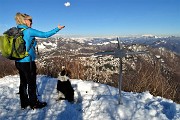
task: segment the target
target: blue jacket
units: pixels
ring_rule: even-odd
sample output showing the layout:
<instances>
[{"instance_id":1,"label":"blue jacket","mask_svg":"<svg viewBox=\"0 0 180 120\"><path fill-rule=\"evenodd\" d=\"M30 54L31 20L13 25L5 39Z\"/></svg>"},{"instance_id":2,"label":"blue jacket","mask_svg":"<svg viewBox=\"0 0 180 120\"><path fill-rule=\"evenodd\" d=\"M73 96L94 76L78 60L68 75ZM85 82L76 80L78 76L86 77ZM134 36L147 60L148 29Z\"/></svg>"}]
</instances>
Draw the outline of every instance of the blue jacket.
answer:
<instances>
[{"instance_id":1,"label":"blue jacket","mask_svg":"<svg viewBox=\"0 0 180 120\"><path fill-rule=\"evenodd\" d=\"M46 38L47 38L57 33L60 29L58 27L50 31L46 32L39 31L32 28L28 28L28 26L24 25L18 25L17 28L21 28L25 29L23 32L24 36L23 38L25 41L26 49L27 51L33 39L35 39L35 37ZM32 60L33 62L36 58L36 54L35 49L34 49L37 44L36 40L33 45L29 51L28 50L29 55L31 55L20 60L16 60L16 62L30 62ZM30 59L30 56L32 57L32 59Z\"/></svg>"}]
</instances>

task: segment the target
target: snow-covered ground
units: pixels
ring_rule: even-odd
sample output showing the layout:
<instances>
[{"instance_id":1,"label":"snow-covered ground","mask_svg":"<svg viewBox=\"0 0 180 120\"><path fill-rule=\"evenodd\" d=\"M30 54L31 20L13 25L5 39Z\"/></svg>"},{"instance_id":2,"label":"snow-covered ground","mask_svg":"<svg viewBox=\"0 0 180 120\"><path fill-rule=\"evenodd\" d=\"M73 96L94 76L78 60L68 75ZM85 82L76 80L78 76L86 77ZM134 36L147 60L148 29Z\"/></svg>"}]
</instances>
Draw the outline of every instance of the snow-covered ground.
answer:
<instances>
[{"instance_id":1,"label":"snow-covered ground","mask_svg":"<svg viewBox=\"0 0 180 120\"><path fill-rule=\"evenodd\" d=\"M156 97L152 96L149 92L138 93L122 92L123 105L118 105L118 89L104 84L100 84L89 81L85 81L72 79L71 82L73 87L75 91L75 98L76 102L73 104L68 102L64 100L60 101L56 101L57 97L56 86L57 82L57 78L51 78L40 74L37 78L37 83L39 94L40 94L39 99L48 103L48 106L42 109L38 109L32 110L28 108L24 110L21 110L19 102L19 97L18 93L19 79L19 75L13 76L7 76L0 79L0 120L52 120L112 120L180 120L180 104L177 104L170 100L165 99L160 97Z\"/></svg>"}]
</instances>

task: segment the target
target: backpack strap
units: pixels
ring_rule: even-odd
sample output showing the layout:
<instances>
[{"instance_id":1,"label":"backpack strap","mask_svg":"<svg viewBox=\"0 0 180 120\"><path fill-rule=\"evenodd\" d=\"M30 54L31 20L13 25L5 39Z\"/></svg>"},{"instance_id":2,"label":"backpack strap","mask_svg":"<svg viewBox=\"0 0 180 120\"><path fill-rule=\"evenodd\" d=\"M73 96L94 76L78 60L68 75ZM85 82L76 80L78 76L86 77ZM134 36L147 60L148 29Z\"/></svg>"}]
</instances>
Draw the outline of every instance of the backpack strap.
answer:
<instances>
[{"instance_id":1,"label":"backpack strap","mask_svg":"<svg viewBox=\"0 0 180 120\"><path fill-rule=\"evenodd\" d=\"M33 45L35 41L35 37L31 42L30 46L28 47L27 52L29 52L29 51ZM21 30L22 32L27 29L29 28L21 28Z\"/></svg>"},{"instance_id":2,"label":"backpack strap","mask_svg":"<svg viewBox=\"0 0 180 120\"><path fill-rule=\"evenodd\" d=\"M35 37L31 42L31 43L27 50L28 55L30 58L30 70L32 70L32 56L28 53L29 51L32 47L35 41Z\"/></svg>"},{"instance_id":3,"label":"backpack strap","mask_svg":"<svg viewBox=\"0 0 180 120\"><path fill-rule=\"evenodd\" d=\"M29 51L33 45L35 41L35 37L31 42L30 46L28 47L27 52L29 52Z\"/></svg>"}]
</instances>

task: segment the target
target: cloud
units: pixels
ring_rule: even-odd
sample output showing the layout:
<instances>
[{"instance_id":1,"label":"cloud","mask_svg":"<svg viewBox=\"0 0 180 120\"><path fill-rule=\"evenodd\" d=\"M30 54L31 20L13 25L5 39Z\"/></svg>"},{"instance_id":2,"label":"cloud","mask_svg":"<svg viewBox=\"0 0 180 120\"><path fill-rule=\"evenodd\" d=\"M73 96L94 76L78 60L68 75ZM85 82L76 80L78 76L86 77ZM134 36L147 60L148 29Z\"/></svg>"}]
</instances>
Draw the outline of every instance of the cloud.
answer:
<instances>
[{"instance_id":1,"label":"cloud","mask_svg":"<svg viewBox=\"0 0 180 120\"><path fill-rule=\"evenodd\" d=\"M68 2L64 3L65 6L68 7L70 6L70 2Z\"/></svg>"}]
</instances>

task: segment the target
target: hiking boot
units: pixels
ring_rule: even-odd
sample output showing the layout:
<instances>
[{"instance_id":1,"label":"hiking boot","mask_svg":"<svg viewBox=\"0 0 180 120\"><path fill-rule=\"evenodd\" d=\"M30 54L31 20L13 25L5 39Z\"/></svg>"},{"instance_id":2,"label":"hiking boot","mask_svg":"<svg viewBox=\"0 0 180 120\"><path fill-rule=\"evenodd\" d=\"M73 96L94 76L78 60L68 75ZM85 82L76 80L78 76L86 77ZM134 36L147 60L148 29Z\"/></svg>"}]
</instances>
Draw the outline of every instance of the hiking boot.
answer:
<instances>
[{"instance_id":1,"label":"hiking boot","mask_svg":"<svg viewBox=\"0 0 180 120\"><path fill-rule=\"evenodd\" d=\"M30 104L25 104L27 105L21 105L21 108L22 110L26 109L29 105Z\"/></svg>"},{"instance_id":2,"label":"hiking boot","mask_svg":"<svg viewBox=\"0 0 180 120\"><path fill-rule=\"evenodd\" d=\"M31 109L40 109L46 106L48 104L46 102L42 102L38 101L34 104L36 105L31 106Z\"/></svg>"}]
</instances>

